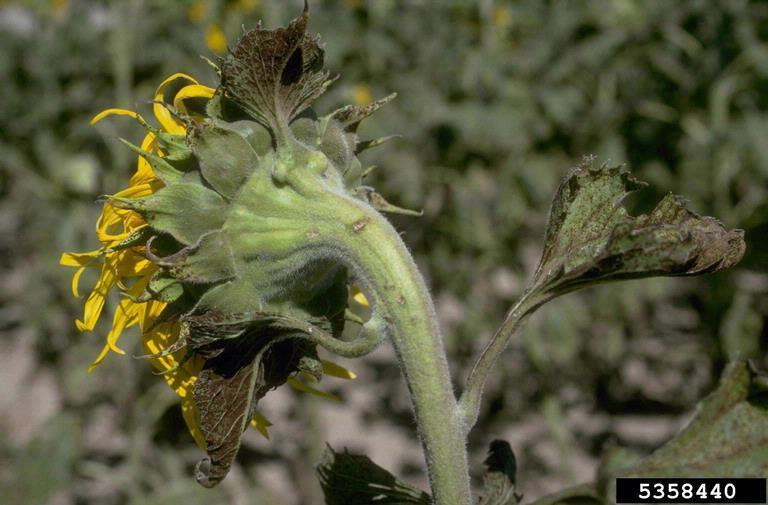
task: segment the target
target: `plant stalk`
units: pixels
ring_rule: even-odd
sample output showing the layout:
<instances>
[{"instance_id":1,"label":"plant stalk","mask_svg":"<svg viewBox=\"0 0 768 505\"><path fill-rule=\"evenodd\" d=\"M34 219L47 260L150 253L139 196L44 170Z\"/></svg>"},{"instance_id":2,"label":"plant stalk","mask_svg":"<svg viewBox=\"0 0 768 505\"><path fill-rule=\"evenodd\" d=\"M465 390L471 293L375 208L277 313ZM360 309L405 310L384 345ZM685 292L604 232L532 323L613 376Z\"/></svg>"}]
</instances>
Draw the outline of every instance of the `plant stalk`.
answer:
<instances>
[{"instance_id":1,"label":"plant stalk","mask_svg":"<svg viewBox=\"0 0 768 505\"><path fill-rule=\"evenodd\" d=\"M336 247L344 254L372 304L375 317L384 322L384 330L393 343L410 392L416 421L426 460L434 503L441 505L472 505L464 431L451 382L448 364L432 300L422 277L405 245L392 225L373 209L362 203L351 199L344 199L344 209L336 209L335 215L344 217L333 222L325 221L325 225L336 227L325 236L344 237ZM338 226L345 227L344 233L339 233Z\"/></svg>"},{"instance_id":2,"label":"plant stalk","mask_svg":"<svg viewBox=\"0 0 768 505\"><path fill-rule=\"evenodd\" d=\"M522 325L527 317L548 299L540 295L536 295L534 291L527 291L509 311L504 321L478 358L469 374L465 387L458 404L466 437L477 422L483 390L488 376L507 346L512 336Z\"/></svg>"}]
</instances>

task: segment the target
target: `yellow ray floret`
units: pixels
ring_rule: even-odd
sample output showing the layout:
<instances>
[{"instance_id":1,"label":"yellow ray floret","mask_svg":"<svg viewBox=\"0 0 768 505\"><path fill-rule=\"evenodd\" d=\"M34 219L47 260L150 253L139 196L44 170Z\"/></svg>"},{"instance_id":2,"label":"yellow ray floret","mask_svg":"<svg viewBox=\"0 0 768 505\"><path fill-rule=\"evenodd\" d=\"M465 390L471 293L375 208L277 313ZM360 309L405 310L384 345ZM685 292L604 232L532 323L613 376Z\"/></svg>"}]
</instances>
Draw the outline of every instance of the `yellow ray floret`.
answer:
<instances>
[{"instance_id":1,"label":"yellow ray floret","mask_svg":"<svg viewBox=\"0 0 768 505\"><path fill-rule=\"evenodd\" d=\"M100 269L100 276L86 300L82 320L75 321L79 331L89 331L94 329L103 311L107 296L115 288L125 295L118 303L104 347L90 366L90 372L107 357L110 352L125 353L118 345L118 340L126 328L137 325L141 328L143 346L146 352L152 354L160 352L175 342L179 333L178 323L156 323L166 304L155 300L144 302L135 301L143 292L158 267L145 258L141 247L113 250L112 248L129 236L147 225L141 215L133 211L118 208L106 202L96 225L96 234L102 245L99 249L84 253L63 253L60 264L76 268L72 282L72 293L76 298L80 296L78 285L84 271L88 268ZM151 360L154 367L163 372L168 383L182 399L182 412L192 435L201 447L206 447L197 423L197 416L190 392L202 365L199 359L194 358L177 367L182 356L171 355L166 357ZM184 124L173 116L167 107L160 103L155 103L152 108L161 128L157 130L152 129L141 115L133 111L116 108L106 109L92 118L91 125L113 115L132 117L149 130L141 144L143 150L163 155L158 147L155 131L182 135L186 132ZM163 184L155 175L150 165L143 157L139 157L136 170L128 187L113 196L124 198L138 198L150 195L162 188ZM155 101L164 102L168 86L181 78L192 83L179 91L173 99L176 108L185 113L184 99L189 98L211 98L215 90L200 85L191 77L184 74L175 74L161 83L155 94ZM269 423L262 417L257 417L257 427L263 433Z\"/></svg>"},{"instance_id":2,"label":"yellow ray floret","mask_svg":"<svg viewBox=\"0 0 768 505\"><path fill-rule=\"evenodd\" d=\"M158 87L155 93L153 108L153 112L165 131L172 134L184 134L186 130L184 125L178 119L174 118L167 106L164 105L165 102L164 97L166 89L173 83L181 78L195 84L199 84L194 78L182 73L176 73L164 80Z\"/></svg>"},{"instance_id":3,"label":"yellow ray floret","mask_svg":"<svg viewBox=\"0 0 768 505\"><path fill-rule=\"evenodd\" d=\"M365 295L360 289L360 288L354 285L350 289L350 294L353 300L358 304L364 307L370 307L370 303Z\"/></svg>"}]
</instances>

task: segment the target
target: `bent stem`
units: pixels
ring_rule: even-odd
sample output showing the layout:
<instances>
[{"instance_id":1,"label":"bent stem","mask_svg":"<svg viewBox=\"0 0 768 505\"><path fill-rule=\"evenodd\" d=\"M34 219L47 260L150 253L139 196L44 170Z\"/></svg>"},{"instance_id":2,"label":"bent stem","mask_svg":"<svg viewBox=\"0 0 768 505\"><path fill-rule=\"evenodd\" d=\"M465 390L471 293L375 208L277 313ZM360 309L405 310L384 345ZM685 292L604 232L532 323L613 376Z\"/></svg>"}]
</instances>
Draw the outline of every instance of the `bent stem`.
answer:
<instances>
[{"instance_id":1,"label":"bent stem","mask_svg":"<svg viewBox=\"0 0 768 505\"><path fill-rule=\"evenodd\" d=\"M464 433L455 396L452 387L447 360L433 304L423 279L401 238L388 221L370 207L351 199L343 199L343 205L336 201L336 208L330 213L338 219L324 220L320 226L329 227L321 236L341 238L339 243L328 246L345 256L370 299L374 310L374 317L383 322L383 330L391 338L410 392L416 421L425 455L434 503L441 505L470 505L472 501Z\"/></svg>"},{"instance_id":2,"label":"bent stem","mask_svg":"<svg viewBox=\"0 0 768 505\"><path fill-rule=\"evenodd\" d=\"M465 436L470 432L472 428L477 422L483 390L488 376L501 355L506 348L512 336L522 325L527 317L539 307L550 299L533 291L527 291L509 311L504 321L480 355L469 374L464 390L458 403Z\"/></svg>"}]
</instances>

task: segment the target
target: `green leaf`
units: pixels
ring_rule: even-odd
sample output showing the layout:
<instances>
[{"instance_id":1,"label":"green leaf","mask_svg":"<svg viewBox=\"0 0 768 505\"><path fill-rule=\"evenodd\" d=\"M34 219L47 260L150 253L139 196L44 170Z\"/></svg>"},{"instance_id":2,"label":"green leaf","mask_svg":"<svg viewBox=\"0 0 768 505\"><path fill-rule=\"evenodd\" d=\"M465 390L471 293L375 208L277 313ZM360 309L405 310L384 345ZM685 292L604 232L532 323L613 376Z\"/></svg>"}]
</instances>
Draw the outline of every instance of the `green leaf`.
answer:
<instances>
[{"instance_id":1,"label":"green leaf","mask_svg":"<svg viewBox=\"0 0 768 505\"><path fill-rule=\"evenodd\" d=\"M509 443L503 440L495 440L490 444L488 456L484 462L487 468L486 472L483 477L483 490L479 501L479 505L517 505L522 499L522 495L515 493L517 467L515 455Z\"/></svg>"},{"instance_id":2,"label":"green leaf","mask_svg":"<svg viewBox=\"0 0 768 505\"><path fill-rule=\"evenodd\" d=\"M548 223L543 254L532 284L534 289L552 296L564 293L582 286L613 279L703 274L730 267L741 259L745 248L742 230L726 230L720 222L711 217L702 217L686 209L684 200L679 196L667 195L649 215L630 217L622 205L626 195L646 185L631 176L623 167L593 166L591 158L586 161L572 170L560 185L553 202Z\"/></svg>"},{"instance_id":3,"label":"green leaf","mask_svg":"<svg viewBox=\"0 0 768 505\"><path fill-rule=\"evenodd\" d=\"M325 497L326 505L429 505L433 502L427 493L399 480L389 472L377 465L365 455L356 455L346 452L338 453L328 445L316 469Z\"/></svg>"},{"instance_id":4,"label":"green leaf","mask_svg":"<svg viewBox=\"0 0 768 505\"><path fill-rule=\"evenodd\" d=\"M119 201L117 204L131 208L143 214L152 228L162 232L168 233L185 245L196 244L202 235L221 228L226 218L227 207L223 198L217 193L199 184L187 183L182 182L163 188L149 197L134 201Z\"/></svg>"},{"instance_id":5,"label":"green leaf","mask_svg":"<svg viewBox=\"0 0 768 505\"><path fill-rule=\"evenodd\" d=\"M718 388L700 404L697 415L675 438L621 476L632 477L765 477L768 473L768 390L764 386L766 375L756 372L747 361L736 361L726 368Z\"/></svg>"},{"instance_id":6,"label":"green leaf","mask_svg":"<svg viewBox=\"0 0 768 505\"><path fill-rule=\"evenodd\" d=\"M216 127L209 123L199 124L195 122L189 133L189 139L192 150L199 161L202 174L208 183L219 193L227 198L231 199L257 167L260 158L245 138L237 133Z\"/></svg>"}]
</instances>

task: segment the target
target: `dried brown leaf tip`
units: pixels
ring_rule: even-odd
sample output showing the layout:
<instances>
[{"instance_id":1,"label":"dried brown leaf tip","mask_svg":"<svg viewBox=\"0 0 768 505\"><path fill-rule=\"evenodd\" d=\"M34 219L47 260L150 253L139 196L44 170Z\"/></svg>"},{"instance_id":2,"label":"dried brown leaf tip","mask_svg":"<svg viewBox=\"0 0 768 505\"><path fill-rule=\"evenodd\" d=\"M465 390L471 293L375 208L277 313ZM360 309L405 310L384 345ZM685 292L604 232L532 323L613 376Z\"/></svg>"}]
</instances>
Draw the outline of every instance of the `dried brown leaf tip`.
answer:
<instances>
[{"instance_id":1,"label":"dried brown leaf tip","mask_svg":"<svg viewBox=\"0 0 768 505\"><path fill-rule=\"evenodd\" d=\"M277 136L299 114L324 92L330 83L327 71L323 70L324 52L317 36L307 34L308 12L305 6L305 11L285 28L266 30L260 26L245 33L236 46L221 62L222 88L225 95L233 100L256 120L272 130Z\"/></svg>"},{"instance_id":2,"label":"dried brown leaf tip","mask_svg":"<svg viewBox=\"0 0 768 505\"><path fill-rule=\"evenodd\" d=\"M631 175L624 167L594 166L592 158L588 158L565 177L554 198L547 228L543 255L533 281L533 289L550 296L556 296L582 286L608 280L661 276L677 276L703 274L731 267L743 257L745 246L742 230L728 230L715 218L698 215L687 209L683 197L669 194L648 214L632 218L621 204L628 194L646 186Z\"/></svg>"}]
</instances>

